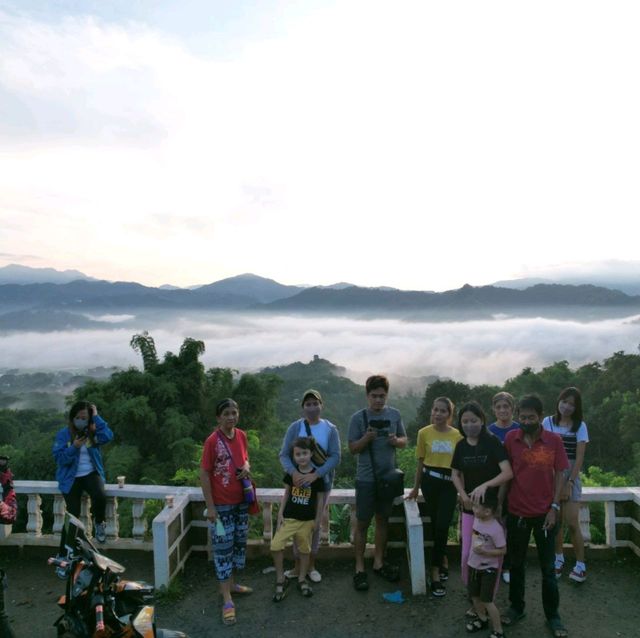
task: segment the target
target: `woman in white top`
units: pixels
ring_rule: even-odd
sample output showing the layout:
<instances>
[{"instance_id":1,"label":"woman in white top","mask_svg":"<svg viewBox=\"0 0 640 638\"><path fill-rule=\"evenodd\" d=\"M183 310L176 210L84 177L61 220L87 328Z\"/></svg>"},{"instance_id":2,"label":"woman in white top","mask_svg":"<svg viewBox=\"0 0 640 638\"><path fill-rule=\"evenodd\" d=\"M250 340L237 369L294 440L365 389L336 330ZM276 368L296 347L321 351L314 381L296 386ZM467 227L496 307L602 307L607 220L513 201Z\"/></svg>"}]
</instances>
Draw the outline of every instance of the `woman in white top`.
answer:
<instances>
[{"instance_id":1,"label":"woman in white top","mask_svg":"<svg viewBox=\"0 0 640 638\"><path fill-rule=\"evenodd\" d=\"M572 543L576 557L576 564L568 578L579 583L586 581L586 566L584 560L584 541L579 522L579 515L581 495L581 484L580 473L584 460L586 445L589 441L587 427L583 420L582 400L580 391L574 387L563 389L558 398L555 415L547 416L542 423L544 428L559 435L562 439L570 464L570 469L565 472L565 488L562 494L560 525L556 538L556 553L555 566L557 579L562 575L564 564L563 544L564 538L564 527L568 526Z\"/></svg>"}]
</instances>

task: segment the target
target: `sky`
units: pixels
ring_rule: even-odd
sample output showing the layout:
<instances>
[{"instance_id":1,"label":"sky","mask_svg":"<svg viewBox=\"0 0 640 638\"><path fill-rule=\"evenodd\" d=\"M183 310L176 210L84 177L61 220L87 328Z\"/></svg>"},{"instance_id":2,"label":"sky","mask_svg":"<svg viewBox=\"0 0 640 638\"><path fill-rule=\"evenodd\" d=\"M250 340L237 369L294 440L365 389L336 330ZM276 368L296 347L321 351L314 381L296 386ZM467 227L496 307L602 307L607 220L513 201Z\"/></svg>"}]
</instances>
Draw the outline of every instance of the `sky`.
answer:
<instances>
[{"instance_id":1,"label":"sky","mask_svg":"<svg viewBox=\"0 0 640 638\"><path fill-rule=\"evenodd\" d=\"M441 2L185 0L58 1L6 0L0 3L0 266L13 263L35 267L74 268L98 278L187 286L251 272L289 284L330 284L338 281L424 290L441 290L542 273L571 264L586 268L597 260L636 260L640 162L639 4L635 2Z\"/></svg>"}]
</instances>

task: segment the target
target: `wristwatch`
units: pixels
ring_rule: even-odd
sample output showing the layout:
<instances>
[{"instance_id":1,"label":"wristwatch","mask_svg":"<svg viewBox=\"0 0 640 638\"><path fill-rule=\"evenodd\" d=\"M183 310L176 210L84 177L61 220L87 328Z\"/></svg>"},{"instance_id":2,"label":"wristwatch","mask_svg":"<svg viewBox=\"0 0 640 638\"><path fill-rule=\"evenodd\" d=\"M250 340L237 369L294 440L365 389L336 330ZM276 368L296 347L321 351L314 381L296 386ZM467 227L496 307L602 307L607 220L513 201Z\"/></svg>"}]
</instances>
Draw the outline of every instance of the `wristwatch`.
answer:
<instances>
[{"instance_id":1,"label":"wristwatch","mask_svg":"<svg viewBox=\"0 0 640 638\"><path fill-rule=\"evenodd\" d=\"M554 502L551 503L551 508L557 511L561 510L560 509L560 505L558 503Z\"/></svg>"}]
</instances>

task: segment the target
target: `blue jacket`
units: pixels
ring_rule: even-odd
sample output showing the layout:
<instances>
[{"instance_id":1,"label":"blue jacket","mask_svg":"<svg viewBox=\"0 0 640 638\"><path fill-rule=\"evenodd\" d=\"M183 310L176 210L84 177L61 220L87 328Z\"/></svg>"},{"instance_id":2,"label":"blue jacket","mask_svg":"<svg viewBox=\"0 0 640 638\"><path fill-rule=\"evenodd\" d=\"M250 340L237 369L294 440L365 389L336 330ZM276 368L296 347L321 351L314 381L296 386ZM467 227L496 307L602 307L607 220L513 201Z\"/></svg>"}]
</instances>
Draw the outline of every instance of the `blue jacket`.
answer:
<instances>
[{"instance_id":1,"label":"blue jacket","mask_svg":"<svg viewBox=\"0 0 640 638\"><path fill-rule=\"evenodd\" d=\"M68 426L57 432L54 442L52 452L57 464L56 477L60 491L64 494L69 493L74 482L80 456L80 448L73 445L72 433ZM96 426L94 435L95 445L87 444L87 450L95 469L104 481L105 477L99 446L110 442L113 438L113 433L108 426L108 424L98 415L92 418Z\"/></svg>"},{"instance_id":2,"label":"blue jacket","mask_svg":"<svg viewBox=\"0 0 640 638\"><path fill-rule=\"evenodd\" d=\"M326 452L328 456L326 462L321 466L316 468L316 474L325 481L325 491L331 491L336 468L339 464L341 459L341 454L340 439L338 430L334 424L324 418L323 420L330 427L329 448ZM285 435L279 455L280 462L284 470L287 474L292 475L296 468L291 458L291 449L294 441L298 437L303 419L299 419L290 425Z\"/></svg>"}]
</instances>

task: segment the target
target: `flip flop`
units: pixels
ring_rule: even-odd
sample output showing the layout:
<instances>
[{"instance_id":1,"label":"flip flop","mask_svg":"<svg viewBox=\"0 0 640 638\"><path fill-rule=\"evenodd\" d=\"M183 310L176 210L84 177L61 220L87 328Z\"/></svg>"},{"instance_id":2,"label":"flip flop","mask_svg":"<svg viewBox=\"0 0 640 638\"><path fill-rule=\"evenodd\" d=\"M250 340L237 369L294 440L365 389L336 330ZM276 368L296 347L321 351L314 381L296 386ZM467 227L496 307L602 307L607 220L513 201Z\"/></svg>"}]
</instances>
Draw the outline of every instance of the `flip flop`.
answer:
<instances>
[{"instance_id":1,"label":"flip flop","mask_svg":"<svg viewBox=\"0 0 640 638\"><path fill-rule=\"evenodd\" d=\"M501 618L502 623L506 626L512 626L525 617L525 612L519 612L513 608L509 607L506 612Z\"/></svg>"},{"instance_id":2,"label":"flip flop","mask_svg":"<svg viewBox=\"0 0 640 638\"><path fill-rule=\"evenodd\" d=\"M568 636L568 632L562 623L559 617L548 619L547 624L554 638L565 638Z\"/></svg>"},{"instance_id":3,"label":"flip flop","mask_svg":"<svg viewBox=\"0 0 640 638\"><path fill-rule=\"evenodd\" d=\"M226 603L222 609L222 621L224 625L232 625L236 623L236 618L235 607L233 603Z\"/></svg>"}]
</instances>

